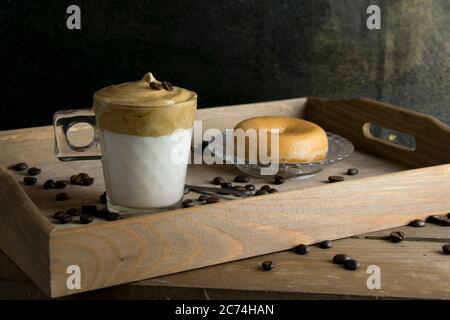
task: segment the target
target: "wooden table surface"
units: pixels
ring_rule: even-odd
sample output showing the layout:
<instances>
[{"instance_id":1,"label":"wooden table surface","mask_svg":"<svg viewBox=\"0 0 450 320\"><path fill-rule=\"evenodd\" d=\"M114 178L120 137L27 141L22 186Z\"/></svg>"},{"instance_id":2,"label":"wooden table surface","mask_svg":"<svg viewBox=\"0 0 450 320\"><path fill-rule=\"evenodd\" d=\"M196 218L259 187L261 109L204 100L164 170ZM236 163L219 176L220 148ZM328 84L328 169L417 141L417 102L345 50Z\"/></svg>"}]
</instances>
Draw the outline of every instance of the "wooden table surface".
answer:
<instances>
[{"instance_id":1,"label":"wooden table surface","mask_svg":"<svg viewBox=\"0 0 450 320\"><path fill-rule=\"evenodd\" d=\"M336 299L359 298L389 298L450 299L450 256L442 253L442 245L450 242L450 227L427 224L424 228L401 227L395 229L406 233L407 239L400 243L393 243L384 239L393 230L386 230L335 241L333 248L327 250L312 246L309 255L301 256L289 251L276 253L156 278L66 297L65 299L253 299L279 299L328 298ZM48 299L9 258L0 251L0 299ZM17 140L23 134L34 134L33 138L43 147L42 153L51 154L51 129L48 127L39 129L14 130L3 136L1 145L16 149L15 156L27 159L27 152ZM338 253L346 253L361 262L361 268L356 271L348 271L332 263L332 257ZM381 289L368 289L367 284L368 277L367 268L372 265L379 266L381 273ZM268 273L259 269L264 260L271 260L276 264L276 268ZM6 163L14 159L3 159Z\"/></svg>"}]
</instances>

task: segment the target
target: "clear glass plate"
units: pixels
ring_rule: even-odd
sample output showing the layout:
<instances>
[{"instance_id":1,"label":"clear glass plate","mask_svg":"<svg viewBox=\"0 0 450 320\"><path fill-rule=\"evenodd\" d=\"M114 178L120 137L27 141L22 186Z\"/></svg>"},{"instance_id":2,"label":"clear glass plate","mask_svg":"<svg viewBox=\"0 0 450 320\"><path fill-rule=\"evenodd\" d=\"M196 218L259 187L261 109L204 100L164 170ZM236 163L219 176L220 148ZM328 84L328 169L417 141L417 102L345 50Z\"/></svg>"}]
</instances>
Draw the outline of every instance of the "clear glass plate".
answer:
<instances>
[{"instance_id":1,"label":"clear glass plate","mask_svg":"<svg viewBox=\"0 0 450 320\"><path fill-rule=\"evenodd\" d=\"M298 179L311 177L321 171L327 166L337 162L349 156L354 150L353 144L348 140L336 134L327 132L329 146L326 160L314 162L304 163L280 163L279 166L278 172L272 175L262 174L260 170L270 167L270 164L249 164L248 161L243 161L232 154L229 155L224 152L226 149L226 137L224 133L220 139L215 139L214 137L207 147L212 154L222 159L228 164L233 164L242 172L248 175L256 177L270 177L274 175L280 175L289 179ZM222 140L224 144L213 142Z\"/></svg>"}]
</instances>

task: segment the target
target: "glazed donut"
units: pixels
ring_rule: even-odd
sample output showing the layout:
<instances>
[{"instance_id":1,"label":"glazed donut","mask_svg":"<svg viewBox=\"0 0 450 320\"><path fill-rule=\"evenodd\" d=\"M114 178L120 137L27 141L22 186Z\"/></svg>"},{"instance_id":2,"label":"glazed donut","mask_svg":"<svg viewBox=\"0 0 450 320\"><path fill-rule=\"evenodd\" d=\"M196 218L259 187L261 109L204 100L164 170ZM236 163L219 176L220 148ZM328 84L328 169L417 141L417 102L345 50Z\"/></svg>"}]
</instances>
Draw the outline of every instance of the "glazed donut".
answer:
<instances>
[{"instance_id":1,"label":"glazed donut","mask_svg":"<svg viewBox=\"0 0 450 320\"><path fill-rule=\"evenodd\" d=\"M249 129L255 129L258 143L254 144L249 143L249 139L245 137L245 156L248 161L249 157L249 151L258 152L258 160L260 159L259 154L259 130L264 129L268 130L267 147L266 155L271 156L271 152L270 129L279 129L279 163L295 163L319 161L325 159L328 151L328 140L325 131L319 126L311 122L302 119L282 116L261 116L247 119L236 125L234 129L235 139L235 154L237 154L237 130L241 129L245 132Z\"/></svg>"}]
</instances>

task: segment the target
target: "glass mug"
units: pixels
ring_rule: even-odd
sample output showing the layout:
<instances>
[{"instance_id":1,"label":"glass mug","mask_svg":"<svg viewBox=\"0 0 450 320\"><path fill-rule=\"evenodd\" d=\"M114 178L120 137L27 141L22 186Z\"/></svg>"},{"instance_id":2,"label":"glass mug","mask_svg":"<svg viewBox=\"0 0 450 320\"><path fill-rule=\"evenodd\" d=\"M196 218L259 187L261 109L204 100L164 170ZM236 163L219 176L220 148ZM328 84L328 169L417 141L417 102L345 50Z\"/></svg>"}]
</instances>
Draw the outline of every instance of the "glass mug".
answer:
<instances>
[{"instance_id":1,"label":"glass mug","mask_svg":"<svg viewBox=\"0 0 450 320\"><path fill-rule=\"evenodd\" d=\"M179 207L183 195L191 143L192 132L197 104L197 94L189 90L173 86L169 82L158 82L151 73L147 73L141 80L107 87L97 91L94 95L93 109L60 111L54 114L55 144L55 151L59 159L63 161L102 159L107 198L108 210L120 213L144 213L165 210ZM72 143L68 136L69 128L78 123L88 123L94 127L94 135L92 141L84 146L79 146Z\"/></svg>"}]
</instances>

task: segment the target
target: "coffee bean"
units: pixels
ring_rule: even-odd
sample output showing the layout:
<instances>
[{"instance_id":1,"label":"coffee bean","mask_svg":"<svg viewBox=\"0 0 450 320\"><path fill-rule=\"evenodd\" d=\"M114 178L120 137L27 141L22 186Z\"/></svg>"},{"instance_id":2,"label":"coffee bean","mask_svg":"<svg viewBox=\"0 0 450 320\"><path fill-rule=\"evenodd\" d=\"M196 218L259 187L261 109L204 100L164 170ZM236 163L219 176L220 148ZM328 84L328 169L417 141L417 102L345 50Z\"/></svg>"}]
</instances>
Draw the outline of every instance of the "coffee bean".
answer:
<instances>
[{"instance_id":1,"label":"coffee bean","mask_svg":"<svg viewBox=\"0 0 450 320\"><path fill-rule=\"evenodd\" d=\"M67 193L61 192L63 193L60 193L56 194L55 199L58 201L64 201L68 199L69 198Z\"/></svg>"},{"instance_id":2,"label":"coffee bean","mask_svg":"<svg viewBox=\"0 0 450 320\"><path fill-rule=\"evenodd\" d=\"M117 220L121 218L121 215L120 214L115 212L110 212L108 210L105 216L105 219L108 221L113 221Z\"/></svg>"},{"instance_id":3,"label":"coffee bean","mask_svg":"<svg viewBox=\"0 0 450 320\"><path fill-rule=\"evenodd\" d=\"M330 176L329 175L328 180L330 183L341 182L345 180L346 179L342 176Z\"/></svg>"},{"instance_id":4,"label":"coffee bean","mask_svg":"<svg viewBox=\"0 0 450 320\"><path fill-rule=\"evenodd\" d=\"M208 197L206 200L207 205L208 204L219 203L220 201L221 200L217 197L211 196L212 197Z\"/></svg>"},{"instance_id":5,"label":"coffee bean","mask_svg":"<svg viewBox=\"0 0 450 320\"><path fill-rule=\"evenodd\" d=\"M59 180L55 182L55 188L57 189L61 189L66 187L67 186L67 182L64 180Z\"/></svg>"},{"instance_id":6,"label":"coffee bean","mask_svg":"<svg viewBox=\"0 0 450 320\"><path fill-rule=\"evenodd\" d=\"M256 189L255 185L251 184L249 184L245 186L246 189L252 191L254 191Z\"/></svg>"},{"instance_id":7,"label":"coffee bean","mask_svg":"<svg viewBox=\"0 0 450 320\"><path fill-rule=\"evenodd\" d=\"M446 219L442 221L441 222L441 226L449 227L450 225L450 219Z\"/></svg>"},{"instance_id":8,"label":"coffee bean","mask_svg":"<svg viewBox=\"0 0 450 320\"><path fill-rule=\"evenodd\" d=\"M276 175L274 178L274 184L279 185L280 185L286 182L286 179L282 176Z\"/></svg>"},{"instance_id":9,"label":"coffee bean","mask_svg":"<svg viewBox=\"0 0 450 320\"><path fill-rule=\"evenodd\" d=\"M203 194L198 197L198 201L202 202L206 201L209 197L208 195Z\"/></svg>"},{"instance_id":10,"label":"coffee bean","mask_svg":"<svg viewBox=\"0 0 450 320\"><path fill-rule=\"evenodd\" d=\"M193 200L191 199L187 199L182 202L182 206L185 208L194 207L195 204Z\"/></svg>"},{"instance_id":11,"label":"coffee bean","mask_svg":"<svg viewBox=\"0 0 450 320\"><path fill-rule=\"evenodd\" d=\"M27 172L30 176L35 176L41 173L41 169L40 169L36 167L32 167L28 169Z\"/></svg>"},{"instance_id":12,"label":"coffee bean","mask_svg":"<svg viewBox=\"0 0 450 320\"><path fill-rule=\"evenodd\" d=\"M98 213L98 209L96 205L85 205L81 206L81 211L85 214L94 216Z\"/></svg>"},{"instance_id":13,"label":"coffee bean","mask_svg":"<svg viewBox=\"0 0 450 320\"><path fill-rule=\"evenodd\" d=\"M442 246L442 250L444 254L450 254L450 244L446 244Z\"/></svg>"},{"instance_id":14,"label":"coffee bean","mask_svg":"<svg viewBox=\"0 0 450 320\"><path fill-rule=\"evenodd\" d=\"M150 82L149 85L150 88L154 90L162 90L164 88L162 84L160 83L154 82Z\"/></svg>"},{"instance_id":15,"label":"coffee bean","mask_svg":"<svg viewBox=\"0 0 450 320\"><path fill-rule=\"evenodd\" d=\"M303 255L307 255L309 252L309 247L307 245L303 244L301 244L297 245L294 249L294 252L297 254Z\"/></svg>"},{"instance_id":16,"label":"coffee bean","mask_svg":"<svg viewBox=\"0 0 450 320\"><path fill-rule=\"evenodd\" d=\"M264 271L268 271L272 270L275 266L273 262L271 261L264 261L262 264L262 268Z\"/></svg>"},{"instance_id":17,"label":"coffee bean","mask_svg":"<svg viewBox=\"0 0 450 320\"><path fill-rule=\"evenodd\" d=\"M90 177L87 173L79 173L78 175L82 180L86 179Z\"/></svg>"},{"instance_id":18,"label":"coffee bean","mask_svg":"<svg viewBox=\"0 0 450 320\"><path fill-rule=\"evenodd\" d=\"M25 162L21 162L16 164L15 165L11 167L16 171L22 171L28 169L28 164L24 163Z\"/></svg>"},{"instance_id":19,"label":"coffee bean","mask_svg":"<svg viewBox=\"0 0 450 320\"><path fill-rule=\"evenodd\" d=\"M349 168L347 171L347 175L353 176L358 174L359 172L360 171L356 168Z\"/></svg>"},{"instance_id":20,"label":"coffee bean","mask_svg":"<svg viewBox=\"0 0 450 320\"><path fill-rule=\"evenodd\" d=\"M83 183L83 179L78 175L72 175L70 178L70 182L75 185L81 185Z\"/></svg>"},{"instance_id":21,"label":"coffee bean","mask_svg":"<svg viewBox=\"0 0 450 320\"><path fill-rule=\"evenodd\" d=\"M83 180L82 185L87 186L88 186L92 185L95 181L95 179L91 177L89 177L84 179Z\"/></svg>"},{"instance_id":22,"label":"coffee bean","mask_svg":"<svg viewBox=\"0 0 450 320\"><path fill-rule=\"evenodd\" d=\"M53 216L54 219L59 219L62 215L67 214L63 211L58 211L54 213Z\"/></svg>"},{"instance_id":23,"label":"coffee bean","mask_svg":"<svg viewBox=\"0 0 450 320\"><path fill-rule=\"evenodd\" d=\"M93 222L94 218L95 217L85 214L81 214L79 220L81 224L88 224L92 222Z\"/></svg>"},{"instance_id":24,"label":"coffee bean","mask_svg":"<svg viewBox=\"0 0 450 320\"><path fill-rule=\"evenodd\" d=\"M221 187L224 188L232 188L233 186L231 182L223 182L222 184L221 182Z\"/></svg>"},{"instance_id":25,"label":"coffee bean","mask_svg":"<svg viewBox=\"0 0 450 320\"><path fill-rule=\"evenodd\" d=\"M225 183L225 179L221 177L215 177L212 181L213 184L216 185L222 185L220 184Z\"/></svg>"},{"instance_id":26,"label":"coffee bean","mask_svg":"<svg viewBox=\"0 0 450 320\"><path fill-rule=\"evenodd\" d=\"M446 219L446 217L445 216L435 215L431 215L433 216L429 216L426 220L426 222L431 223L437 224L442 223L440 222Z\"/></svg>"},{"instance_id":27,"label":"coffee bean","mask_svg":"<svg viewBox=\"0 0 450 320\"><path fill-rule=\"evenodd\" d=\"M279 191L275 188L272 188L267 191L270 193L276 193Z\"/></svg>"},{"instance_id":28,"label":"coffee bean","mask_svg":"<svg viewBox=\"0 0 450 320\"><path fill-rule=\"evenodd\" d=\"M245 183L249 182L249 177L244 175L238 175L240 176L236 176L234 180L236 182L243 183Z\"/></svg>"},{"instance_id":29,"label":"coffee bean","mask_svg":"<svg viewBox=\"0 0 450 320\"><path fill-rule=\"evenodd\" d=\"M349 259L350 260L352 259L348 256L344 254L338 254L333 257L333 263L342 265L346 263Z\"/></svg>"},{"instance_id":30,"label":"coffee bean","mask_svg":"<svg viewBox=\"0 0 450 320\"><path fill-rule=\"evenodd\" d=\"M269 185L264 185L259 189L262 190L269 191L271 188L271 186Z\"/></svg>"},{"instance_id":31,"label":"coffee bean","mask_svg":"<svg viewBox=\"0 0 450 320\"><path fill-rule=\"evenodd\" d=\"M26 185L32 185L36 184L37 180L37 179L33 177L27 177L29 176L25 177L24 176L23 180Z\"/></svg>"},{"instance_id":32,"label":"coffee bean","mask_svg":"<svg viewBox=\"0 0 450 320\"><path fill-rule=\"evenodd\" d=\"M319 247L322 249L328 249L333 247L333 245L332 241L328 240L326 240L322 242L319 245Z\"/></svg>"},{"instance_id":33,"label":"coffee bean","mask_svg":"<svg viewBox=\"0 0 450 320\"><path fill-rule=\"evenodd\" d=\"M66 224L72 221L73 217L70 215L65 213L61 215L60 215L58 219L61 224Z\"/></svg>"},{"instance_id":34,"label":"coffee bean","mask_svg":"<svg viewBox=\"0 0 450 320\"><path fill-rule=\"evenodd\" d=\"M44 189L54 189L56 188L55 183L55 181L51 179L50 179L46 181L45 182L43 186Z\"/></svg>"},{"instance_id":35,"label":"coffee bean","mask_svg":"<svg viewBox=\"0 0 450 320\"><path fill-rule=\"evenodd\" d=\"M425 221L418 219L414 220L409 223L409 226L414 227L424 227L425 225Z\"/></svg>"},{"instance_id":36,"label":"coffee bean","mask_svg":"<svg viewBox=\"0 0 450 320\"><path fill-rule=\"evenodd\" d=\"M235 190L243 192L245 191L249 191L244 187L239 185L231 187Z\"/></svg>"},{"instance_id":37,"label":"coffee bean","mask_svg":"<svg viewBox=\"0 0 450 320\"><path fill-rule=\"evenodd\" d=\"M258 190L255 192L255 196L267 195L268 193L268 191L264 190L260 190L262 189Z\"/></svg>"},{"instance_id":38,"label":"coffee bean","mask_svg":"<svg viewBox=\"0 0 450 320\"><path fill-rule=\"evenodd\" d=\"M403 232L397 231L395 231L390 234L390 240L393 242L397 243L403 241L405 238L405 234Z\"/></svg>"},{"instance_id":39,"label":"coffee bean","mask_svg":"<svg viewBox=\"0 0 450 320\"><path fill-rule=\"evenodd\" d=\"M100 195L100 201L102 204L106 204L107 202L107 200L106 191L104 192Z\"/></svg>"},{"instance_id":40,"label":"coffee bean","mask_svg":"<svg viewBox=\"0 0 450 320\"><path fill-rule=\"evenodd\" d=\"M360 266L359 262L353 259L349 259L351 260L347 260L344 264L344 267L345 269L353 271L358 269Z\"/></svg>"},{"instance_id":41,"label":"coffee bean","mask_svg":"<svg viewBox=\"0 0 450 320\"><path fill-rule=\"evenodd\" d=\"M173 87L171 83L167 81L163 81L162 83L165 90L169 91L173 91Z\"/></svg>"},{"instance_id":42,"label":"coffee bean","mask_svg":"<svg viewBox=\"0 0 450 320\"><path fill-rule=\"evenodd\" d=\"M72 216L80 216L81 214L81 210L77 209L68 209L66 212L66 214L70 214Z\"/></svg>"}]
</instances>

